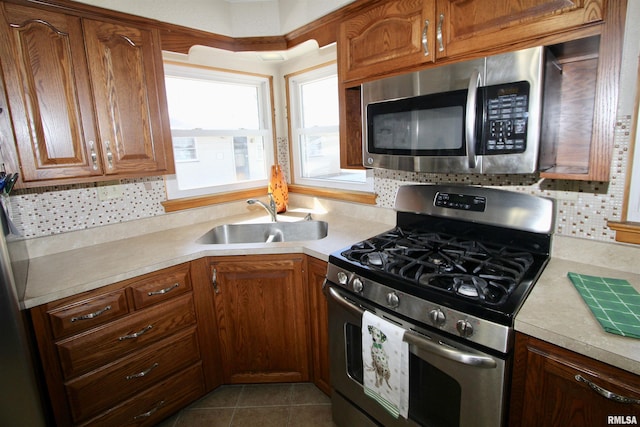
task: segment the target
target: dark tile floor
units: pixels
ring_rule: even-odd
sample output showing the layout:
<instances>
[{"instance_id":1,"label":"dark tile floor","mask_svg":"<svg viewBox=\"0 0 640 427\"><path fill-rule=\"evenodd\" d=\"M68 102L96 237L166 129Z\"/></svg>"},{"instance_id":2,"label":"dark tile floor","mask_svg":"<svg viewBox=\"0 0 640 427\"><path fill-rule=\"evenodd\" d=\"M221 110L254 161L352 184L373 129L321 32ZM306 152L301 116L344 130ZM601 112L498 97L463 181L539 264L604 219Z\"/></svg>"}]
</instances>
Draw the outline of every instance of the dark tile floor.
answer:
<instances>
[{"instance_id":1,"label":"dark tile floor","mask_svg":"<svg viewBox=\"0 0 640 427\"><path fill-rule=\"evenodd\" d=\"M257 426L264 427L335 427L332 421L330 399L311 383L296 383L292 384L232 385L222 386L158 425L158 427L231 427Z\"/></svg>"}]
</instances>

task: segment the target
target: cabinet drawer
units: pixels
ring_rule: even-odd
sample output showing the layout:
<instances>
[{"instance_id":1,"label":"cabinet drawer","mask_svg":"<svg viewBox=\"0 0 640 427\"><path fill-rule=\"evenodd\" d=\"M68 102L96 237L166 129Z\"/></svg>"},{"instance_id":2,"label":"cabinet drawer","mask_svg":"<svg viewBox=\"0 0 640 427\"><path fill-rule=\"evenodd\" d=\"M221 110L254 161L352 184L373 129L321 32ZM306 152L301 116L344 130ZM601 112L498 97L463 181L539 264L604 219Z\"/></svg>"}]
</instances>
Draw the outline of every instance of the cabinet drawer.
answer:
<instances>
[{"instance_id":1,"label":"cabinet drawer","mask_svg":"<svg viewBox=\"0 0 640 427\"><path fill-rule=\"evenodd\" d=\"M185 264L174 268L163 270L161 273L131 285L134 303L137 310L166 300L185 293L191 290L191 284L189 272L189 264Z\"/></svg>"},{"instance_id":2,"label":"cabinet drawer","mask_svg":"<svg viewBox=\"0 0 640 427\"><path fill-rule=\"evenodd\" d=\"M54 338L59 338L81 332L98 326L126 315L129 311L125 290L123 289L110 293L101 295L53 309L47 312L51 325Z\"/></svg>"},{"instance_id":3,"label":"cabinet drawer","mask_svg":"<svg viewBox=\"0 0 640 427\"><path fill-rule=\"evenodd\" d=\"M162 379L197 362L200 358L195 327L189 330L150 346L138 354L131 355L115 363L82 376L71 381L66 384L66 390L73 418L77 422L100 413L120 401L125 400L144 389L148 388Z\"/></svg>"},{"instance_id":4,"label":"cabinet drawer","mask_svg":"<svg viewBox=\"0 0 640 427\"><path fill-rule=\"evenodd\" d=\"M66 380L79 375L106 364L124 355L143 348L180 330L196 323L195 313L191 294L187 294L112 322L108 325L96 328L79 335L57 342L56 346L64 376Z\"/></svg>"},{"instance_id":5,"label":"cabinet drawer","mask_svg":"<svg viewBox=\"0 0 640 427\"><path fill-rule=\"evenodd\" d=\"M110 427L117 426L122 427L135 425L140 427L156 425L159 421L203 395L205 391L201 363L198 363L172 376L130 399L122 404L83 424L83 426L100 427Z\"/></svg>"}]
</instances>

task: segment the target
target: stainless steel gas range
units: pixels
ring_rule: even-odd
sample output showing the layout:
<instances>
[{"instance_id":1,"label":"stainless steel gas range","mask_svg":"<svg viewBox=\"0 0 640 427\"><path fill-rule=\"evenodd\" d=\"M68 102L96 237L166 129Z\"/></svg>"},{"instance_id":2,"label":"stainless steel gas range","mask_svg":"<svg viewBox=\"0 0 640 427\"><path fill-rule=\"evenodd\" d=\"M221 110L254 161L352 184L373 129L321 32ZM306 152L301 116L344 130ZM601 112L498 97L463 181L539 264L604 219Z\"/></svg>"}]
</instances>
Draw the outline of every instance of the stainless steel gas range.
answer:
<instances>
[{"instance_id":1,"label":"stainless steel gas range","mask_svg":"<svg viewBox=\"0 0 640 427\"><path fill-rule=\"evenodd\" d=\"M554 208L551 200L520 193L488 188L446 185L410 185L400 187L396 199L397 223L395 228L330 255L325 290L329 305L329 322L333 416L338 426L415 426L500 427L506 423L514 331L514 318L549 260ZM387 365L401 350L388 348L381 360L379 355L385 345L378 341L371 345L363 320L366 312L400 333L407 348L402 376L406 384L399 387L388 382L395 370ZM406 401L404 414L389 409L389 403L369 385L371 375L376 375L375 388Z\"/></svg>"}]
</instances>

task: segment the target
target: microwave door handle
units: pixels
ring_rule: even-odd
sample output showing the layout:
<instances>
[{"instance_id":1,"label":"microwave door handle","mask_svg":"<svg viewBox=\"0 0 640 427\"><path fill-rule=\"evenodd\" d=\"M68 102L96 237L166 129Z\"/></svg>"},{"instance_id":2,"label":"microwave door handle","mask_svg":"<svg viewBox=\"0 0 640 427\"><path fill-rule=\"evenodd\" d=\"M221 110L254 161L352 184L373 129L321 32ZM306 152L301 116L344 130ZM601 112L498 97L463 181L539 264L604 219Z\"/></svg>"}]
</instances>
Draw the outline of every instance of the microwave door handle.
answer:
<instances>
[{"instance_id":1,"label":"microwave door handle","mask_svg":"<svg viewBox=\"0 0 640 427\"><path fill-rule=\"evenodd\" d=\"M470 78L469 82L466 107L466 121L465 125L466 143L468 161L468 165L470 169L477 167L476 147L476 137L475 133L476 125L476 117L477 89L482 85L482 78L481 74L478 70L474 70Z\"/></svg>"}]
</instances>

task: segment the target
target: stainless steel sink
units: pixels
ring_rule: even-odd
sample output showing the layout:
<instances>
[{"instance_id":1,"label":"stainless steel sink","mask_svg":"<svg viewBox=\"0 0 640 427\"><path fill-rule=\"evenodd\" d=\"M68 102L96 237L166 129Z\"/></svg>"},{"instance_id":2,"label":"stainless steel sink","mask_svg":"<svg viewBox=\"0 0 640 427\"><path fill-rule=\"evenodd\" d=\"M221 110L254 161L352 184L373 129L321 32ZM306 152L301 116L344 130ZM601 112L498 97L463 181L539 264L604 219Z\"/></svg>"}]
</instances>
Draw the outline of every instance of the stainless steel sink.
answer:
<instances>
[{"instance_id":1,"label":"stainless steel sink","mask_svg":"<svg viewBox=\"0 0 640 427\"><path fill-rule=\"evenodd\" d=\"M318 240L326 237L328 230L328 223L324 221L312 221L283 222L267 223L225 224L215 227L198 239L197 243L206 244L220 244L274 242L283 242L313 240Z\"/></svg>"}]
</instances>

